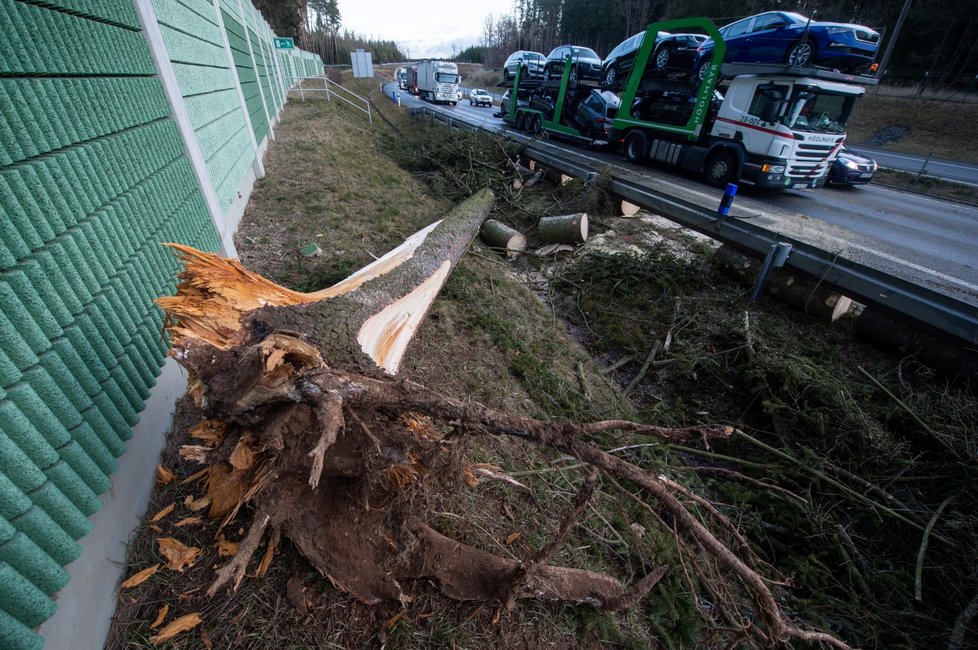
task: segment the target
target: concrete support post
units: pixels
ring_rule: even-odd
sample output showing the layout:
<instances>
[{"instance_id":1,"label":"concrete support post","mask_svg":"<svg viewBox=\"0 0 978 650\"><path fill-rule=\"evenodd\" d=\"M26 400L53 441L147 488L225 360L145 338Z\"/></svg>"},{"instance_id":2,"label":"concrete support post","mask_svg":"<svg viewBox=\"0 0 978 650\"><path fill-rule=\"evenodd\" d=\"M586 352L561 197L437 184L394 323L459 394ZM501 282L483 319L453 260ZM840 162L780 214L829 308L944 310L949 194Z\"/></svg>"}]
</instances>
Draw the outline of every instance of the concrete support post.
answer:
<instances>
[{"instance_id":1,"label":"concrete support post","mask_svg":"<svg viewBox=\"0 0 978 650\"><path fill-rule=\"evenodd\" d=\"M233 243L233 232L225 232L225 216L207 167L206 162L190 117L188 109L177 80L151 0L133 0L148 45L189 159L207 207L208 213L221 241L221 254L228 257L237 257L236 250Z\"/></svg>"},{"instance_id":2,"label":"concrete support post","mask_svg":"<svg viewBox=\"0 0 978 650\"><path fill-rule=\"evenodd\" d=\"M248 134L252 147L254 156L252 166L256 179L264 178L265 173L253 127L243 94L232 51L230 47L226 29L224 22L219 0L212 0L218 27L222 37L223 44L227 57L235 88Z\"/></svg>"},{"instance_id":3,"label":"concrete support post","mask_svg":"<svg viewBox=\"0 0 978 650\"><path fill-rule=\"evenodd\" d=\"M268 138L270 141L275 139L273 127L272 116L269 112L267 104L265 100L263 87L251 41L251 31L247 24L247 20L241 0L238 0L238 6L240 21L245 32L246 39L249 55L255 74L259 92L259 97L261 101L268 125Z\"/></svg>"}]
</instances>

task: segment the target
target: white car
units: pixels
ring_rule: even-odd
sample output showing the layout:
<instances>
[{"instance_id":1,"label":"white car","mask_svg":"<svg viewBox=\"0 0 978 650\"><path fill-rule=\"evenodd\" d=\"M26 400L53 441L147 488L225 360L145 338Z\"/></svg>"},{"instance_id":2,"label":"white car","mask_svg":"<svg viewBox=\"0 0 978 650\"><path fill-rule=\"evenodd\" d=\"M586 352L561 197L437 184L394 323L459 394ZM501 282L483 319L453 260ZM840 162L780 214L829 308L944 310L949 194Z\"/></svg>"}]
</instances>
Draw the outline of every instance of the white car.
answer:
<instances>
[{"instance_id":1,"label":"white car","mask_svg":"<svg viewBox=\"0 0 978 650\"><path fill-rule=\"evenodd\" d=\"M474 89L470 92L469 97L470 105L475 106L481 106L483 105L491 107L493 103L493 97L484 89Z\"/></svg>"}]
</instances>

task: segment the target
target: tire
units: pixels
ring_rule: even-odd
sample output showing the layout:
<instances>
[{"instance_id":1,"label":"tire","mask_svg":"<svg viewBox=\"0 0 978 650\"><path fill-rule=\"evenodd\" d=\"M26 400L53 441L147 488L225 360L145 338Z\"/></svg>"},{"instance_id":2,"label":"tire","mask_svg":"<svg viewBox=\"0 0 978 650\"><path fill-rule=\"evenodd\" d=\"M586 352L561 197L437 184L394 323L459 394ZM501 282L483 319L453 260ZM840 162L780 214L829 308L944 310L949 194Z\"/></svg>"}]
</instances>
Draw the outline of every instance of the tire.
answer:
<instances>
[{"instance_id":1,"label":"tire","mask_svg":"<svg viewBox=\"0 0 978 650\"><path fill-rule=\"evenodd\" d=\"M578 70L577 66L572 66L569 76L569 83L576 83L579 77Z\"/></svg>"},{"instance_id":2,"label":"tire","mask_svg":"<svg viewBox=\"0 0 978 650\"><path fill-rule=\"evenodd\" d=\"M603 78L603 86L612 86L617 83L619 77L618 72L617 64L611 64L605 72Z\"/></svg>"},{"instance_id":3,"label":"tire","mask_svg":"<svg viewBox=\"0 0 978 650\"><path fill-rule=\"evenodd\" d=\"M729 151L722 150L711 155L706 164L703 171L705 183L714 187L723 188L729 183L736 179L738 172L738 165L736 157Z\"/></svg>"},{"instance_id":4,"label":"tire","mask_svg":"<svg viewBox=\"0 0 978 650\"><path fill-rule=\"evenodd\" d=\"M544 70L543 77L545 81L550 81L551 79L551 74L549 66L545 66Z\"/></svg>"},{"instance_id":5,"label":"tire","mask_svg":"<svg viewBox=\"0 0 978 650\"><path fill-rule=\"evenodd\" d=\"M814 61L815 44L810 40L796 42L789 50L786 57L786 63L791 66L804 67L813 65Z\"/></svg>"},{"instance_id":6,"label":"tire","mask_svg":"<svg viewBox=\"0 0 978 650\"><path fill-rule=\"evenodd\" d=\"M516 117L515 124L515 128L519 131L523 131L525 127L525 114L518 112Z\"/></svg>"},{"instance_id":7,"label":"tire","mask_svg":"<svg viewBox=\"0 0 978 650\"><path fill-rule=\"evenodd\" d=\"M475 105L473 101L470 98L470 106L474 106Z\"/></svg>"},{"instance_id":8,"label":"tire","mask_svg":"<svg viewBox=\"0 0 978 650\"><path fill-rule=\"evenodd\" d=\"M710 63L710 59L706 59L701 62L696 72L696 81L702 82L706 74L707 69Z\"/></svg>"},{"instance_id":9,"label":"tire","mask_svg":"<svg viewBox=\"0 0 978 650\"><path fill-rule=\"evenodd\" d=\"M626 161L635 163L640 162L646 158L648 145L648 140L646 136L642 131L636 130L632 130L626 136L623 147L623 153Z\"/></svg>"},{"instance_id":10,"label":"tire","mask_svg":"<svg viewBox=\"0 0 978 650\"><path fill-rule=\"evenodd\" d=\"M532 121L531 130L534 135L539 134L542 130L542 120L539 114L534 116Z\"/></svg>"},{"instance_id":11,"label":"tire","mask_svg":"<svg viewBox=\"0 0 978 650\"><path fill-rule=\"evenodd\" d=\"M582 130L582 135L590 140L594 140L593 134L594 130L591 123L587 123Z\"/></svg>"},{"instance_id":12,"label":"tire","mask_svg":"<svg viewBox=\"0 0 978 650\"><path fill-rule=\"evenodd\" d=\"M656 70L664 70L668 67L672 57L671 50L667 47L662 47L655 54L653 59Z\"/></svg>"}]
</instances>

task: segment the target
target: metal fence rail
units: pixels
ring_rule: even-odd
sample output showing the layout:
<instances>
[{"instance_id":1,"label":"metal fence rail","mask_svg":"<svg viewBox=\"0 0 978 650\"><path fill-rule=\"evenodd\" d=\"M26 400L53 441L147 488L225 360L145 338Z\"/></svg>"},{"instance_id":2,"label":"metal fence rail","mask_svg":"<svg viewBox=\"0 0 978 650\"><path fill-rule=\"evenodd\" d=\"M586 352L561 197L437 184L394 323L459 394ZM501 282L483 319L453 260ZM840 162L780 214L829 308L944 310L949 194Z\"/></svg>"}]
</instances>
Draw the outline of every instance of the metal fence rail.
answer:
<instances>
[{"instance_id":1,"label":"metal fence rail","mask_svg":"<svg viewBox=\"0 0 978 650\"><path fill-rule=\"evenodd\" d=\"M617 196L721 242L729 244L763 257L774 243L789 242L793 249L784 266L813 278L865 304L893 311L968 345L978 345L978 308L956 299L855 262L833 253L735 218L721 219L716 213L696 204L618 177L613 174L606 188ZM569 175L591 179L598 177L597 169L541 146L520 134L518 140L527 142L526 155L549 167ZM451 126L479 129L456 116L450 117L443 112L429 107L414 108L411 113L428 115Z\"/></svg>"},{"instance_id":2,"label":"metal fence rail","mask_svg":"<svg viewBox=\"0 0 978 650\"><path fill-rule=\"evenodd\" d=\"M300 100L304 100L305 93L324 93L327 101L335 98L366 114L369 122L372 126L372 113L369 101L365 98L323 76L314 76L310 77L293 77L289 79L294 86L298 81L297 88L300 94ZM308 88L304 87L303 82L309 80L323 80L323 88ZM353 99L346 97L338 91L345 93ZM361 105L352 100L363 103Z\"/></svg>"}]
</instances>

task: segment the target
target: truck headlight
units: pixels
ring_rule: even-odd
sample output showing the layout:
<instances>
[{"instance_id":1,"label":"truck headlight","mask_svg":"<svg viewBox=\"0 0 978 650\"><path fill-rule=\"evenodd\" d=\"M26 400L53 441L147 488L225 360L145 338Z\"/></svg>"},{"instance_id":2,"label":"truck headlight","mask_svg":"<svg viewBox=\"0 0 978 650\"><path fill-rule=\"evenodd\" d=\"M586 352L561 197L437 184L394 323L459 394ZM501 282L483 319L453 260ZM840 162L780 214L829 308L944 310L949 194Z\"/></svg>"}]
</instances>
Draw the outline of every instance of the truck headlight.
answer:
<instances>
[{"instance_id":1,"label":"truck headlight","mask_svg":"<svg viewBox=\"0 0 978 650\"><path fill-rule=\"evenodd\" d=\"M764 164L761 168L762 173L781 174L785 173L785 166L773 166L768 164Z\"/></svg>"}]
</instances>

